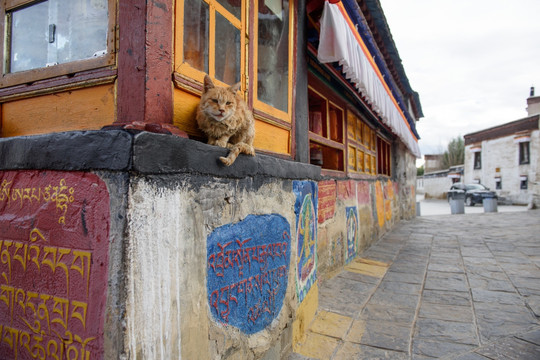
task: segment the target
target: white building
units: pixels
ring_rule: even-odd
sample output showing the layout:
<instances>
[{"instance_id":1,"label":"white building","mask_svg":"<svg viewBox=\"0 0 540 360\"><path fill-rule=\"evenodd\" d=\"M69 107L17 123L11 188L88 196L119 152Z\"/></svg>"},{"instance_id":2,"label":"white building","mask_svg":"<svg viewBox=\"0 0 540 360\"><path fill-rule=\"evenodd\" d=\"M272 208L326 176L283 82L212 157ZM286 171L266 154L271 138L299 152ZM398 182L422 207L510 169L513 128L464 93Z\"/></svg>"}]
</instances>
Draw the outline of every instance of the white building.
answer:
<instances>
[{"instance_id":1,"label":"white building","mask_svg":"<svg viewBox=\"0 0 540 360\"><path fill-rule=\"evenodd\" d=\"M540 203L540 132L539 128L540 110L540 96L534 96L534 88L531 88L530 96L527 100L528 117L501 125L465 135L465 154L464 183L481 183L497 192L501 200L508 203L525 205L533 203L538 207Z\"/></svg>"}]
</instances>

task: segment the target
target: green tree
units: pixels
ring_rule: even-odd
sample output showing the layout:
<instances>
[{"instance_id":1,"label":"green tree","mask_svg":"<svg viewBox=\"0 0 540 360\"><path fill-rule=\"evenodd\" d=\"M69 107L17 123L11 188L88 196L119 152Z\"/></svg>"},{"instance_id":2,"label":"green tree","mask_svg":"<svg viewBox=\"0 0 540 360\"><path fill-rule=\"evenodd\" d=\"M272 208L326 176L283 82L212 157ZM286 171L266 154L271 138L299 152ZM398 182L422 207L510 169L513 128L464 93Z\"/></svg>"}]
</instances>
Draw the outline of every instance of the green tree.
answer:
<instances>
[{"instance_id":1,"label":"green tree","mask_svg":"<svg viewBox=\"0 0 540 360\"><path fill-rule=\"evenodd\" d=\"M456 165L460 165L464 164L464 141L462 137L458 136L450 141L447 149L443 154L442 162L441 164L443 169L446 169L452 166Z\"/></svg>"},{"instance_id":2,"label":"green tree","mask_svg":"<svg viewBox=\"0 0 540 360\"><path fill-rule=\"evenodd\" d=\"M424 175L424 165L423 165L417 168L417 176L421 176Z\"/></svg>"}]
</instances>

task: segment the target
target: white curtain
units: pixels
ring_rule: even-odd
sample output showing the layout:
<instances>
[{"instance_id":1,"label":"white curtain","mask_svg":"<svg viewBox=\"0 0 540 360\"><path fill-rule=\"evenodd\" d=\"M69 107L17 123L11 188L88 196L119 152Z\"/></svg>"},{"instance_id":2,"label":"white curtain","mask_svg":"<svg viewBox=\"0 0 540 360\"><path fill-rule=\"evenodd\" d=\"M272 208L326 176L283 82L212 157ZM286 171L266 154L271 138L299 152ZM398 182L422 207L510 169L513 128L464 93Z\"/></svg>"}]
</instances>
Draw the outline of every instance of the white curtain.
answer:
<instances>
[{"instance_id":1,"label":"white curtain","mask_svg":"<svg viewBox=\"0 0 540 360\"><path fill-rule=\"evenodd\" d=\"M372 56L365 53L354 34L357 30L350 27L343 15L338 4L332 4L326 1L321 19L321 28L318 52L318 60L322 63L338 62L342 66L345 77L355 85L359 93L364 96L386 125L390 127L416 157L421 157L417 141L412 134L407 124L407 120L400 112L391 95L384 86L376 71L367 56Z\"/></svg>"}]
</instances>

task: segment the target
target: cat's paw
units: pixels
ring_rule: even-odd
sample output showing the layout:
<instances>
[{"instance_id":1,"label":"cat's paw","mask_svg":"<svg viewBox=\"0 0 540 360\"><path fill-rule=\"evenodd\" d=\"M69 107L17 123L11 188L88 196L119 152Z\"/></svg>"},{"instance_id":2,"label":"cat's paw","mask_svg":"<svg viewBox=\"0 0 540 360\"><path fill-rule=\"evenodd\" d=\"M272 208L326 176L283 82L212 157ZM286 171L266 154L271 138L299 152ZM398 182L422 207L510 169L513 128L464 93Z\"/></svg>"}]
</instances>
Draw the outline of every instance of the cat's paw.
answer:
<instances>
[{"instance_id":1,"label":"cat's paw","mask_svg":"<svg viewBox=\"0 0 540 360\"><path fill-rule=\"evenodd\" d=\"M219 158L224 165L229 166L235 161L231 159L230 159L227 157L219 157Z\"/></svg>"},{"instance_id":2,"label":"cat's paw","mask_svg":"<svg viewBox=\"0 0 540 360\"><path fill-rule=\"evenodd\" d=\"M255 151L253 147L251 146L250 146L246 149L245 154L252 156L255 156Z\"/></svg>"},{"instance_id":3,"label":"cat's paw","mask_svg":"<svg viewBox=\"0 0 540 360\"><path fill-rule=\"evenodd\" d=\"M225 148L227 147L227 143L229 143L225 140L216 140L214 143L214 145Z\"/></svg>"}]
</instances>

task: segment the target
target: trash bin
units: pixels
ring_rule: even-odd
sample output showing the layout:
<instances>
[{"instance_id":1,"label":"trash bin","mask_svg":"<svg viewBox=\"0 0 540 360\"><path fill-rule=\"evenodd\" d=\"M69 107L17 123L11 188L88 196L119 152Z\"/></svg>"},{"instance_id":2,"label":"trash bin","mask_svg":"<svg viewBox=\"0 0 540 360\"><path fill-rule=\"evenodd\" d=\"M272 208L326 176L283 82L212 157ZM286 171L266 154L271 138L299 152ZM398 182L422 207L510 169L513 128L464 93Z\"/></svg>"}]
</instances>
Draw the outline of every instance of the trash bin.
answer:
<instances>
[{"instance_id":1,"label":"trash bin","mask_svg":"<svg viewBox=\"0 0 540 360\"><path fill-rule=\"evenodd\" d=\"M454 193L452 198L449 201L451 209L451 214L464 214L465 204L465 192L463 191L459 191Z\"/></svg>"},{"instance_id":2,"label":"trash bin","mask_svg":"<svg viewBox=\"0 0 540 360\"><path fill-rule=\"evenodd\" d=\"M494 196L491 196L483 198L483 203L484 211L485 213L496 212L498 211L497 206L497 198L493 197Z\"/></svg>"},{"instance_id":3,"label":"trash bin","mask_svg":"<svg viewBox=\"0 0 540 360\"><path fill-rule=\"evenodd\" d=\"M416 202L416 216L421 216L421 213L420 202Z\"/></svg>"}]
</instances>

